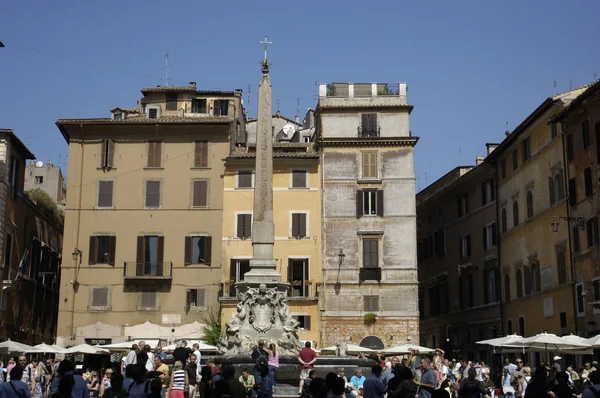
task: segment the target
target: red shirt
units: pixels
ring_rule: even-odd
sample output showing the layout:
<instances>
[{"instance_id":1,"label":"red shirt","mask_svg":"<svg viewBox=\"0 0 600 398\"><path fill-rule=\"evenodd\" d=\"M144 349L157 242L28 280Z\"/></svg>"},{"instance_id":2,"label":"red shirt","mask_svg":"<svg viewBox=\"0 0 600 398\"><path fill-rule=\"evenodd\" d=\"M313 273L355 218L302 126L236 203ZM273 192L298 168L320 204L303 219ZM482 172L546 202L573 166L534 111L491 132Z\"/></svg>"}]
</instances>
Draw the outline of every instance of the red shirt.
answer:
<instances>
[{"instance_id":1,"label":"red shirt","mask_svg":"<svg viewBox=\"0 0 600 398\"><path fill-rule=\"evenodd\" d=\"M316 358L316 352L310 348L306 347L299 352L299 357L303 362L308 363L312 361L312 360ZM314 367L312 364L310 365L302 365L302 369L313 369Z\"/></svg>"}]
</instances>

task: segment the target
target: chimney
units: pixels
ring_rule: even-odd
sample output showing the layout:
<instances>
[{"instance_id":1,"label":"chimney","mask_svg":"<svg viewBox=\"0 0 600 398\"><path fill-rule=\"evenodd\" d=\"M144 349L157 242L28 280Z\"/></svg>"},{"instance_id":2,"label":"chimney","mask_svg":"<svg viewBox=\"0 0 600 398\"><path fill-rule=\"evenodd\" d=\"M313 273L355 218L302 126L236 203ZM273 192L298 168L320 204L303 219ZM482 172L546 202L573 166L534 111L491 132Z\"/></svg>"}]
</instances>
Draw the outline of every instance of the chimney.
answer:
<instances>
[{"instance_id":1,"label":"chimney","mask_svg":"<svg viewBox=\"0 0 600 398\"><path fill-rule=\"evenodd\" d=\"M196 89L196 82L189 82L189 86L195 89Z\"/></svg>"},{"instance_id":2,"label":"chimney","mask_svg":"<svg viewBox=\"0 0 600 398\"><path fill-rule=\"evenodd\" d=\"M497 143L487 143L486 146L487 152L487 156L488 156L500 145Z\"/></svg>"},{"instance_id":3,"label":"chimney","mask_svg":"<svg viewBox=\"0 0 600 398\"><path fill-rule=\"evenodd\" d=\"M53 167L52 161L50 159L48 162L47 160L46 166L49 167Z\"/></svg>"},{"instance_id":4,"label":"chimney","mask_svg":"<svg viewBox=\"0 0 600 398\"><path fill-rule=\"evenodd\" d=\"M477 156L476 159L476 166L478 166L484 162L484 157L482 156Z\"/></svg>"},{"instance_id":5,"label":"chimney","mask_svg":"<svg viewBox=\"0 0 600 398\"><path fill-rule=\"evenodd\" d=\"M298 124L300 124L299 115L296 115L295 118L295 122Z\"/></svg>"}]
</instances>

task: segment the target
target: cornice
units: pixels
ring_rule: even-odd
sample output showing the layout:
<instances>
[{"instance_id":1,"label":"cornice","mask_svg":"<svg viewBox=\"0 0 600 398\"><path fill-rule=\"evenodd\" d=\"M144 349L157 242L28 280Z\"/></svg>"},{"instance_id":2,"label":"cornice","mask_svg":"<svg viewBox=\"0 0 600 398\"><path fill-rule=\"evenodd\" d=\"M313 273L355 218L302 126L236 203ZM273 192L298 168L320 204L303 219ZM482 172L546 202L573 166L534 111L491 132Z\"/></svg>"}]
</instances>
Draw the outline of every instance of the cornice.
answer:
<instances>
[{"instance_id":1,"label":"cornice","mask_svg":"<svg viewBox=\"0 0 600 398\"><path fill-rule=\"evenodd\" d=\"M344 137L342 138L322 138L321 143L322 147L379 147L383 146L396 147L414 147L418 141L420 137L371 137L367 138L357 137Z\"/></svg>"}]
</instances>

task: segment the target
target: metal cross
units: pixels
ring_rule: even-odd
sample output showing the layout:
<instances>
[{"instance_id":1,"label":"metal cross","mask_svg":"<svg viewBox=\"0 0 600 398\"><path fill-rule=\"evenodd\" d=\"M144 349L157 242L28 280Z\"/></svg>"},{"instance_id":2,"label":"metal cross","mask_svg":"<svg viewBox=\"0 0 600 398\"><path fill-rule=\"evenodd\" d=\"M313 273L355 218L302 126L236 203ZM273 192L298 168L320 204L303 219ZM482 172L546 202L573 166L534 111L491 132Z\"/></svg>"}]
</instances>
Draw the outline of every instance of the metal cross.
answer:
<instances>
[{"instance_id":1,"label":"metal cross","mask_svg":"<svg viewBox=\"0 0 600 398\"><path fill-rule=\"evenodd\" d=\"M265 34L264 41L260 41L257 43L262 44L264 44L264 62L268 61L267 60L267 46L270 44L274 44L273 42L269 42L267 38L267 34L266 36Z\"/></svg>"}]
</instances>

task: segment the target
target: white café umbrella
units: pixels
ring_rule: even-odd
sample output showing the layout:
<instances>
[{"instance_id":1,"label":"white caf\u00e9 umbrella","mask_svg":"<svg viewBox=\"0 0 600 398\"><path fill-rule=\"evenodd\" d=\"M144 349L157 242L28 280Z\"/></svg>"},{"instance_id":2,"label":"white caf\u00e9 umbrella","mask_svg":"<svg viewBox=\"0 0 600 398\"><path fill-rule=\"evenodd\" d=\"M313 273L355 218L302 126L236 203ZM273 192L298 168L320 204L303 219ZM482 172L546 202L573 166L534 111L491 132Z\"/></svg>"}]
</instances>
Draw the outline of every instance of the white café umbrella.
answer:
<instances>
[{"instance_id":1,"label":"white caf\u00e9 umbrella","mask_svg":"<svg viewBox=\"0 0 600 398\"><path fill-rule=\"evenodd\" d=\"M358 345L348 344L346 348L346 354L350 354L371 353L376 351L371 349L363 347ZM322 348L319 353L326 354L336 353L336 352L338 348L337 346L329 346L331 347Z\"/></svg>"},{"instance_id":2,"label":"white caf\u00e9 umbrella","mask_svg":"<svg viewBox=\"0 0 600 398\"><path fill-rule=\"evenodd\" d=\"M216 352L219 350L218 347L204 343L203 341L195 340L197 341L192 340L188 342L187 347L192 348L194 344L198 343L199 345L199 351L202 352ZM171 351L175 350L175 348L179 347L179 344L174 344L163 347L163 351Z\"/></svg>"},{"instance_id":3,"label":"white caf\u00e9 umbrella","mask_svg":"<svg viewBox=\"0 0 600 398\"><path fill-rule=\"evenodd\" d=\"M31 353L47 353L54 354L61 353L63 349L59 350L50 345L43 343L31 347L33 349L26 352Z\"/></svg>"},{"instance_id":4,"label":"white caf\u00e9 umbrella","mask_svg":"<svg viewBox=\"0 0 600 398\"><path fill-rule=\"evenodd\" d=\"M421 354L425 354L434 353L436 350L413 344L405 344L397 346L388 348L380 352L387 354L409 354L413 350L418 352Z\"/></svg>"},{"instance_id":5,"label":"white caf\u00e9 umbrella","mask_svg":"<svg viewBox=\"0 0 600 398\"><path fill-rule=\"evenodd\" d=\"M572 335L562 336L562 339L570 343L585 345L587 348L568 349L562 352L569 354L575 354L584 355L593 354L593 346L587 342L585 338L575 335L571 334Z\"/></svg>"},{"instance_id":6,"label":"white caf\u00e9 umbrella","mask_svg":"<svg viewBox=\"0 0 600 398\"><path fill-rule=\"evenodd\" d=\"M24 353L29 351L33 349L33 347L26 344L16 342L9 339L8 340L0 343L0 348L6 348L6 350L10 353L16 352L17 353Z\"/></svg>"},{"instance_id":7,"label":"white caf\u00e9 umbrella","mask_svg":"<svg viewBox=\"0 0 600 398\"><path fill-rule=\"evenodd\" d=\"M131 349L133 344L135 343L131 342L122 342L120 343L115 343L111 344L101 345L98 347L111 351L126 351Z\"/></svg>"},{"instance_id":8,"label":"white caf\u00e9 umbrella","mask_svg":"<svg viewBox=\"0 0 600 398\"><path fill-rule=\"evenodd\" d=\"M525 338L513 344L507 345L508 347L521 348L525 351L542 352L544 351L548 360L548 351L557 351L562 352L572 350L583 350L591 348L591 346L587 344L583 344L566 340L554 334L544 332L535 336Z\"/></svg>"},{"instance_id":9,"label":"white caf\u00e9 umbrella","mask_svg":"<svg viewBox=\"0 0 600 398\"><path fill-rule=\"evenodd\" d=\"M82 344L63 350L60 354L109 354L110 352L98 346L93 346L86 344Z\"/></svg>"},{"instance_id":10,"label":"white caf\u00e9 umbrella","mask_svg":"<svg viewBox=\"0 0 600 398\"><path fill-rule=\"evenodd\" d=\"M60 352L64 351L66 348L62 346L55 344L54 344L50 346Z\"/></svg>"},{"instance_id":11,"label":"white caf\u00e9 umbrella","mask_svg":"<svg viewBox=\"0 0 600 398\"><path fill-rule=\"evenodd\" d=\"M597 335L593 337L586 340L584 341L588 344L594 348L600 348L600 335Z\"/></svg>"},{"instance_id":12,"label":"white caf\u00e9 umbrella","mask_svg":"<svg viewBox=\"0 0 600 398\"><path fill-rule=\"evenodd\" d=\"M476 342L476 344L483 345L489 345L493 347L495 352L495 348L504 348L513 344L517 344L524 338L516 334L506 336L492 339L484 340ZM516 350L513 347L512 350Z\"/></svg>"}]
</instances>

